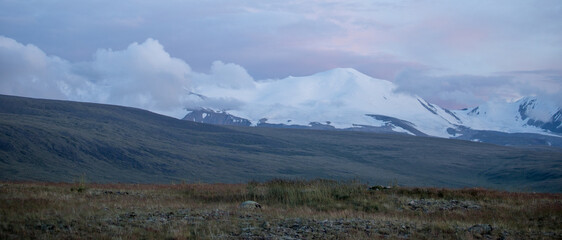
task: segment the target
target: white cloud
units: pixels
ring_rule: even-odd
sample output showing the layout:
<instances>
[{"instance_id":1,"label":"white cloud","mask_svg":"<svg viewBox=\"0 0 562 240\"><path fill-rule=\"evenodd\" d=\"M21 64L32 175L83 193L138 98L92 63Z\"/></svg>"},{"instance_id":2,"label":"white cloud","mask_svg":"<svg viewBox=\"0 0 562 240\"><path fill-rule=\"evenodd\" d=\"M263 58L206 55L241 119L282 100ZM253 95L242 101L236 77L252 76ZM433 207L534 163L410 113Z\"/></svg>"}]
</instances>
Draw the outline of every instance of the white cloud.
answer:
<instances>
[{"instance_id":1,"label":"white cloud","mask_svg":"<svg viewBox=\"0 0 562 240\"><path fill-rule=\"evenodd\" d=\"M209 74L197 73L193 73L193 84L192 93L188 98L185 105L187 109L211 108L217 110L230 110L237 109L245 103L241 100L248 97L256 87L256 83L244 68L236 64L230 63L224 63L220 61L215 61L212 64ZM234 93L235 97L231 97Z\"/></svg>"},{"instance_id":2,"label":"white cloud","mask_svg":"<svg viewBox=\"0 0 562 240\"><path fill-rule=\"evenodd\" d=\"M185 114L185 108L211 107L217 109L232 109L242 104L238 99L217 97L204 99L189 93L200 88L221 91L255 88L254 80L243 67L232 63L214 62L209 74L193 72L188 64L180 59L171 57L157 40L149 39L142 43L133 43L123 50L100 49L94 55L92 61L71 63L55 56L48 56L40 49L33 45L24 45L12 39L0 36L0 93L4 94L43 98L96 102L136 107L179 118Z\"/></svg>"},{"instance_id":3,"label":"white cloud","mask_svg":"<svg viewBox=\"0 0 562 240\"><path fill-rule=\"evenodd\" d=\"M236 64L230 63L224 63L220 61L216 61L212 63L210 74L200 74L196 76L197 85L214 85L218 87L225 88L239 89L246 88L251 88L255 87L255 83L253 79L244 68Z\"/></svg>"},{"instance_id":4,"label":"white cloud","mask_svg":"<svg viewBox=\"0 0 562 240\"><path fill-rule=\"evenodd\" d=\"M120 51L114 51L110 49L99 50L95 53L93 62L88 63L94 75L89 77L107 95L102 101L110 103L137 107L159 111L172 111L183 106L184 97L188 93L185 89L190 87L191 68L184 61L170 56L159 42L149 38L143 44L133 43L124 50Z\"/></svg>"},{"instance_id":5,"label":"white cloud","mask_svg":"<svg viewBox=\"0 0 562 240\"><path fill-rule=\"evenodd\" d=\"M544 71L546 70L527 71L501 72L483 76L481 75L436 75L429 71L420 70L418 71L403 71L393 82L399 86L398 91L406 92L411 94L415 94L431 102L447 108L454 109L476 106L491 100L500 101L513 101L525 96L538 96L556 103L562 107L562 95L559 94L562 90L562 72L558 71Z\"/></svg>"},{"instance_id":6,"label":"white cloud","mask_svg":"<svg viewBox=\"0 0 562 240\"><path fill-rule=\"evenodd\" d=\"M237 98L229 96L207 97L203 97L199 95L195 94L190 94L187 98L184 106L186 110L210 109L222 111L235 110L239 108L247 103Z\"/></svg>"},{"instance_id":7,"label":"white cloud","mask_svg":"<svg viewBox=\"0 0 562 240\"><path fill-rule=\"evenodd\" d=\"M12 39L0 36L0 91L4 94L43 98L62 99L87 100L89 92L93 91L93 85L81 77L70 72L71 64L65 60L52 56L48 56L41 50L33 45L24 45Z\"/></svg>"}]
</instances>

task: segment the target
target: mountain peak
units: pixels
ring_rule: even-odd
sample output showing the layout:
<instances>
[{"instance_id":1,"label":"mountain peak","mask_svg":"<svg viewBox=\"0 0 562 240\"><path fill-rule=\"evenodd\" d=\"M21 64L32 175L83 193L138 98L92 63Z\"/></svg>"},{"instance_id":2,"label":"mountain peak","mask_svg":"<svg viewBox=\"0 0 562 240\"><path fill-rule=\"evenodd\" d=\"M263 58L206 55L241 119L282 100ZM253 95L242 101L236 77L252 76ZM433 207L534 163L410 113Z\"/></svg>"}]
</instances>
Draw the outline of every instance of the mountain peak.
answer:
<instances>
[{"instance_id":1,"label":"mountain peak","mask_svg":"<svg viewBox=\"0 0 562 240\"><path fill-rule=\"evenodd\" d=\"M367 75L363 73L362 73L357 70L353 68L336 68L321 72L313 75L316 76L350 76L363 77L367 77L372 78Z\"/></svg>"}]
</instances>

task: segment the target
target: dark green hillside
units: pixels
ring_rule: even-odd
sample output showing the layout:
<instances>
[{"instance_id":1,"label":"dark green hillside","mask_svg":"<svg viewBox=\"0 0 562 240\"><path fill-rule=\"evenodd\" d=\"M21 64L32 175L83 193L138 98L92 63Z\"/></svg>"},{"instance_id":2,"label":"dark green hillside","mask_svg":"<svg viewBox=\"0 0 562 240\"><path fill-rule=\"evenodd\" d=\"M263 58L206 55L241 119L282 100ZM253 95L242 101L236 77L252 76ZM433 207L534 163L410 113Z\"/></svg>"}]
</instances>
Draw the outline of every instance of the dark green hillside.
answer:
<instances>
[{"instance_id":1,"label":"dark green hillside","mask_svg":"<svg viewBox=\"0 0 562 240\"><path fill-rule=\"evenodd\" d=\"M91 182L121 182L168 183L174 181L199 182L236 182L277 178L320 178L343 179L357 178L375 184L388 184L395 181L403 185L459 187L478 186L511 190L546 191L562 192L562 153L557 149L530 149L514 148L456 140L354 132L349 132L214 126L179 120L132 108L98 104L34 99L0 95L0 180L73 181L83 174Z\"/></svg>"}]
</instances>

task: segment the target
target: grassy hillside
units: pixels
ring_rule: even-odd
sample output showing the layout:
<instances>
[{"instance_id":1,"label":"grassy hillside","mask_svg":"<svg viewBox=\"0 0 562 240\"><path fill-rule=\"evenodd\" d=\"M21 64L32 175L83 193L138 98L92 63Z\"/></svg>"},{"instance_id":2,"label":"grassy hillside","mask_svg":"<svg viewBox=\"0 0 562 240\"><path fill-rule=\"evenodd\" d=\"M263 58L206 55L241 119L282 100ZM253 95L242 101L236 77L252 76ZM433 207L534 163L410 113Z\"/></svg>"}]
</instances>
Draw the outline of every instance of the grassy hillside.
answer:
<instances>
[{"instance_id":1,"label":"grassy hillside","mask_svg":"<svg viewBox=\"0 0 562 240\"><path fill-rule=\"evenodd\" d=\"M0 182L0 239L383 239L560 239L562 232L560 227L562 216L562 194L511 193L479 189L397 188L378 190L369 190L368 186L355 182L339 182L322 180L308 181L285 181L275 180L266 183L230 184L185 184L151 185L128 184L16 183ZM241 203L247 200L256 200L262 208L241 208Z\"/></svg>"},{"instance_id":2,"label":"grassy hillside","mask_svg":"<svg viewBox=\"0 0 562 240\"><path fill-rule=\"evenodd\" d=\"M515 148L463 141L434 138L372 133L214 126L179 120L132 108L97 104L34 99L8 96L0 96L0 180L66 181L71 182L82 176L92 182L167 183L174 182L245 182L251 180L261 181L276 178L302 178L355 179L375 184L388 184L393 182L409 186L465 187L478 186L510 190L562 192L562 151L553 148L533 149Z\"/></svg>"}]
</instances>

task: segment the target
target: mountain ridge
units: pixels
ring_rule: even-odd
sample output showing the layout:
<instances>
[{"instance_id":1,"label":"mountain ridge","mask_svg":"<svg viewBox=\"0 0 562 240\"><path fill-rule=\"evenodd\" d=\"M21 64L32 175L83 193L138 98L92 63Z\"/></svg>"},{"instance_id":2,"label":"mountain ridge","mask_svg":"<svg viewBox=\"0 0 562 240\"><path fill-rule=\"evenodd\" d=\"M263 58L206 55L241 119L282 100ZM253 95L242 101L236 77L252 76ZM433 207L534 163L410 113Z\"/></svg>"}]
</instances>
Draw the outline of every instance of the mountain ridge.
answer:
<instances>
[{"instance_id":1,"label":"mountain ridge","mask_svg":"<svg viewBox=\"0 0 562 240\"><path fill-rule=\"evenodd\" d=\"M561 152L551 148L518 148L450 139L411 136L404 134L384 134L348 131L337 131L263 128L234 126L221 126L185 121L134 108L88 103L38 99L0 95L0 181L35 181L72 182L84 175L89 182L169 183L174 182L223 182L227 183L246 182L252 180L263 181L276 178L303 179L324 178L338 180L355 179L376 184L387 184L393 181L406 186L461 187L483 187L507 190L561 192L562 175L560 169Z\"/></svg>"},{"instance_id":2,"label":"mountain ridge","mask_svg":"<svg viewBox=\"0 0 562 240\"><path fill-rule=\"evenodd\" d=\"M216 124L236 125L240 122L254 126L269 126L289 128L314 128L321 122L326 129L359 130L372 131L377 128L383 131L391 131L421 136L431 136L447 138L458 138L467 131L484 131L511 134L518 133L529 134L525 137L534 139L546 135L553 138L562 137L562 110L553 104L534 97L526 97L512 103L500 103L496 102L486 103L478 107L464 110L449 110L428 102L422 98L398 92L398 87L389 81L370 77L352 68L338 68L304 77L290 77L283 79L256 83L255 89L233 92L215 92L208 96L204 94L204 88L198 95L217 99L222 97L235 99L239 96L248 96L240 102L247 102L233 109L216 111L202 103L199 109L194 108L185 115L185 120ZM237 119L238 122L226 121L220 123L199 117L204 114L216 117ZM404 124L393 124L398 122L403 123L408 122L408 130L403 128ZM488 141L488 139L467 139L478 141ZM398 119L391 121L384 121L383 119ZM370 116L385 116L376 118ZM530 141L531 145L537 141ZM556 139L549 142L558 142Z\"/></svg>"}]
</instances>

